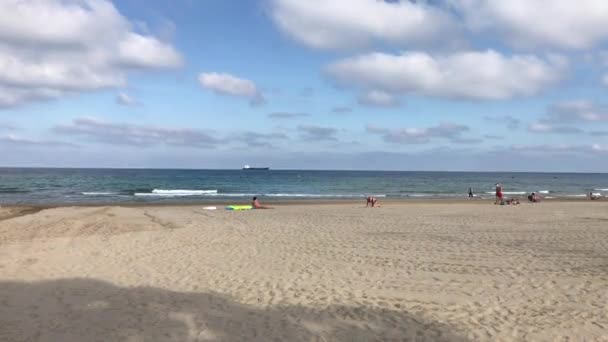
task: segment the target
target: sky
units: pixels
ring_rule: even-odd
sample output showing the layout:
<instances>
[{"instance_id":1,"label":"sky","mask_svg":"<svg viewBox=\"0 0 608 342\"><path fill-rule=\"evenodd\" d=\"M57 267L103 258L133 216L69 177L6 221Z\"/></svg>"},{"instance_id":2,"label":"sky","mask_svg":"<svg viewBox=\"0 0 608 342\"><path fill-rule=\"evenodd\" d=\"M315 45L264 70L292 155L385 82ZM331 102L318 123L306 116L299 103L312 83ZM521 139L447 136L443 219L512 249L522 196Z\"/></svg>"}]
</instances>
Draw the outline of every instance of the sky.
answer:
<instances>
[{"instance_id":1,"label":"sky","mask_svg":"<svg viewBox=\"0 0 608 342\"><path fill-rule=\"evenodd\" d=\"M51 0L2 0L0 10L0 166L155 168L240 168L245 164L283 169L608 172L608 3L604 0L408 0Z\"/></svg>"}]
</instances>

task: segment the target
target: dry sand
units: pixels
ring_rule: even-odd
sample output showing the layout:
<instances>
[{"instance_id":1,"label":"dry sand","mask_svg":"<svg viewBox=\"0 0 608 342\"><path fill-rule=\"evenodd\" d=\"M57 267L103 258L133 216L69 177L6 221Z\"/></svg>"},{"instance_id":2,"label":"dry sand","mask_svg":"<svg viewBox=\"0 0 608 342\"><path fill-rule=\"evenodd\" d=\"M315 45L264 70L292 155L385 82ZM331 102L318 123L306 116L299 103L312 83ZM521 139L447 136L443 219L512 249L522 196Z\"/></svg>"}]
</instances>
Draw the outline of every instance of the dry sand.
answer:
<instances>
[{"instance_id":1,"label":"dry sand","mask_svg":"<svg viewBox=\"0 0 608 342\"><path fill-rule=\"evenodd\" d=\"M324 206L282 206L274 210L233 212L202 210L202 206L127 207L64 207L41 210L12 208L0 210L0 341L384 341L399 340L422 341L513 341L608 340L608 203L559 202L511 207L487 204L405 203L390 204L377 209L363 209L359 203Z\"/></svg>"}]
</instances>

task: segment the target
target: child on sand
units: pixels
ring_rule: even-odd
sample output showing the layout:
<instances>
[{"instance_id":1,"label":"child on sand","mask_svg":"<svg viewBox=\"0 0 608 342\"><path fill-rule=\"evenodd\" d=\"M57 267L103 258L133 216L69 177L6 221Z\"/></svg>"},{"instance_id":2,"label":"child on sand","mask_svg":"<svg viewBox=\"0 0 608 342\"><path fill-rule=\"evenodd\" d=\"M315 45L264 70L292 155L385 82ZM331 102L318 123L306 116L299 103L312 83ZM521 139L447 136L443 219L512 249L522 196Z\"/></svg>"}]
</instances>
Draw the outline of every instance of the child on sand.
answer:
<instances>
[{"instance_id":1,"label":"child on sand","mask_svg":"<svg viewBox=\"0 0 608 342\"><path fill-rule=\"evenodd\" d=\"M258 197L253 197L252 204L252 208L255 209L273 209L272 207L266 206L261 205L257 198Z\"/></svg>"},{"instance_id":2,"label":"child on sand","mask_svg":"<svg viewBox=\"0 0 608 342\"><path fill-rule=\"evenodd\" d=\"M506 204L513 205L519 205L520 203L519 199L517 198L512 198L508 200L507 199Z\"/></svg>"},{"instance_id":3,"label":"child on sand","mask_svg":"<svg viewBox=\"0 0 608 342\"><path fill-rule=\"evenodd\" d=\"M541 201L540 195L536 194L538 193L532 192L528 197L528 199L530 202L537 203Z\"/></svg>"}]
</instances>

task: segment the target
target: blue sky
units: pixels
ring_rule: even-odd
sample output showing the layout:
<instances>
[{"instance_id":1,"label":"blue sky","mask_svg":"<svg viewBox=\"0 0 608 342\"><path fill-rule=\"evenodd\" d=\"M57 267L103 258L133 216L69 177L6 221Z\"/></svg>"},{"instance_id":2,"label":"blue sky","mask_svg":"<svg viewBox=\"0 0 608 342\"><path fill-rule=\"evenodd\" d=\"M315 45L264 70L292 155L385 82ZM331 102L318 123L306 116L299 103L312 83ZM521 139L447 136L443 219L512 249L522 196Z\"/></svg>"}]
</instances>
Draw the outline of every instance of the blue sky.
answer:
<instances>
[{"instance_id":1,"label":"blue sky","mask_svg":"<svg viewBox=\"0 0 608 342\"><path fill-rule=\"evenodd\" d=\"M191 1L97 0L7 0L0 3L0 149L3 166L210 168L237 168L245 164L284 168L333 169L573 171L608 171L608 48L608 4L602 0L565 1L535 1L443 0L431 1L329 0Z\"/></svg>"}]
</instances>

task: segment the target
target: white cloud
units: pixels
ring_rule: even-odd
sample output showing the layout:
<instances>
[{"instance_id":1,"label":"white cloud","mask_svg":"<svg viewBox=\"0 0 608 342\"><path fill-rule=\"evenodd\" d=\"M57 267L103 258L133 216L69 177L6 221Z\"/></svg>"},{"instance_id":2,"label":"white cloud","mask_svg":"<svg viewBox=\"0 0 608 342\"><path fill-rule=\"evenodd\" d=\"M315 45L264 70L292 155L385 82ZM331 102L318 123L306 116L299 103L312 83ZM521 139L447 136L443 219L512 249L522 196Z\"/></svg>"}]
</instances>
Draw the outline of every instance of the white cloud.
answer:
<instances>
[{"instance_id":1,"label":"white cloud","mask_svg":"<svg viewBox=\"0 0 608 342\"><path fill-rule=\"evenodd\" d=\"M296 127L300 135L301 139L307 141L336 141L338 140L336 136L338 130L334 128L328 127L324 127L313 125L300 125Z\"/></svg>"},{"instance_id":2,"label":"white cloud","mask_svg":"<svg viewBox=\"0 0 608 342\"><path fill-rule=\"evenodd\" d=\"M21 1L13 0L0 1L0 98L0 107L10 107L33 101L57 98L71 93L123 86L127 83L127 73L132 69L171 68L180 66L182 62L180 54L171 46L152 36L139 34L133 31L133 24L119 13L111 2L104 0L50 0L46 1L34 0Z\"/></svg>"},{"instance_id":3,"label":"white cloud","mask_svg":"<svg viewBox=\"0 0 608 342\"><path fill-rule=\"evenodd\" d=\"M350 113L354 110L351 107L347 106L334 106L331 111L335 114L345 114Z\"/></svg>"},{"instance_id":4,"label":"white cloud","mask_svg":"<svg viewBox=\"0 0 608 342\"><path fill-rule=\"evenodd\" d=\"M75 119L71 124L55 126L54 130L56 133L68 136L77 136L98 142L119 145L125 145L145 147L149 147L161 144L172 146L199 148L213 148L221 141L210 134L210 132L195 129L185 128L180 128L160 127L145 125L136 125L124 123L115 123L103 121L95 118L84 117Z\"/></svg>"},{"instance_id":5,"label":"white cloud","mask_svg":"<svg viewBox=\"0 0 608 342\"><path fill-rule=\"evenodd\" d=\"M463 138L461 135L471 130L468 126L452 123L442 123L438 125L424 128L412 128L412 127L397 129L390 129L377 127L369 124L366 127L366 132L381 135L384 141L396 144L425 144L437 139L446 139L453 143L471 143L480 142L480 139L473 139Z\"/></svg>"},{"instance_id":6,"label":"white cloud","mask_svg":"<svg viewBox=\"0 0 608 342\"><path fill-rule=\"evenodd\" d=\"M6 123L0 122L0 131L14 131L19 129L20 128L11 123Z\"/></svg>"},{"instance_id":7,"label":"white cloud","mask_svg":"<svg viewBox=\"0 0 608 342\"><path fill-rule=\"evenodd\" d=\"M530 48L535 48L541 45L560 48L573 49L587 49L608 39L608 3L604 0L510 0L506 1L486 0L448 0L465 19L468 28L473 32L488 32L492 34L501 34L512 46Z\"/></svg>"},{"instance_id":8,"label":"white cloud","mask_svg":"<svg viewBox=\"0 0 608 342\"><path fill-rule=\"evenodd\" d=\"M608 107L591 102L587 100L574 100L555 103L548 106L546 115L537 122L533 123L528 126L528 131L534 133L580 134L585 132L579 126L586 124L596 124L604 122L608 122ZM602 136L601 131L593 131L588 133L593 136Z\"/></svg>"},{"instance_id":9,"label":"white cloud","mask_svg":"<svg viewBox=\"0 0 608 342\"><path fill-rule=\"evenodd\" d=\"M126 93L122 92L120 92L117 96L115 101L119 104L127 106L136 106L139 102L134 98Z\"/></svg>"},{"instance_id":10,"label":"white cloud","mask_svg":"<svg viewBox=\"0 0 608 342\"><path fill-rule=\"evenodd\" d=\"M290 139L283 133L264 133L248 131L246 132L241 132L234 134L238 140L244 143L248 146L254 148L258 147L265 148L276 148L275 143L279 141L282 141Z\"/></svg>"},{"instance_id":11,"label":"white cloud","mask_svg":"<svg viewBox=\"0 0 608 342\"><path fill-rule=\"evenodd\" d=\"M592 146L592 150L598 152L608 152L608 145L593 144Z\"/></svg>"},{"instance_id":12,"label":"white cloud","mask_svg":"<svg viewBox=\"0 0 608 342\"><path fill-rule=\"evenodd\" d=\"M556 125L540 122L536 123L533 123L528 126L528 131L534 133L544 133L565 134L579 134L584 132L580 128L568 126L562 126Z\"/></svg>"},{"instance_id":13,"label":"white cloud","mask_svg":"<svg viewBox=\"0 0 608 342\"><path fill-rule=\"evenodd\" d=\"M118 62L128 67L141 68L168 68L180 66L182 62L181 57L172 46L153 38L130 32L125 35L118 45Z\"/></svg>"},{"instance_id":14,"label":"white cloud","mask_svg":"<svg viewBox=\"0 0 608 342\"><path fill-rule=\"evenodd\" d=\"M24 88L5 86L3 86L0 81L0 109L4 108L8 108L35 101L49 100L58 98L64 95L66 92L61 90L45 88Z\"/></svg>"},{"instance_id":15,"label":"white cloud","mask_svg":"<svg viewBox=\"0 0 608 342\"><path fill-rule=\"evenodd\" d=\"M560 144L552 145L542 144L544 145L512 145L507 148L506 151L515 152L521 154L522 156L549 157L553 155L563 155L580 156L586 154L594 154L600 152L608 152L605 146L597 144L589 145Z\"/></svg>"},{"instance_id":16,"label":"white cloud","mask_svg":"<svg viewBox=\"0 0 608 342\"><path fill-rule=\"evenodd\" d=\"M263 94L259 91L255 83L251 80L239 78L230 74L224 73L218 73L212 72L210 73L201 73L199 76L199 83L205 88L211 90L217 94L222 95L238 97L243 97L249 99L252 105L256 105L264 103L265 101Z\"/></svg>"},{"instance_id":17,"label":"white cloud","mask_svg":"<svg viewBox=\"0 0 608 342\"><path fill-rule=\"evenodd\" d=\"M34 147L38 148L43 147L70 147L74 148L79 146L78 145L70 143L60 141L48 140L37 140L20 137L15 135L10 134L5 136L0 136L0 145L7 145L17 147Z\"/></svg>"},{"instance_id":18,"label":"white cloud","mask_svg":"<svg viewBox=\"0 0 608 342\"><path fill-rule=\"evenodd\" d=\"M403 0L397 1L375 0L270 0L270 14L278 28L296 40L314 48L344 48L361 46L374 41L410 47L414 44L436 44L441 41L452 42L464 32L474 35L485 35L498 36L512 46L520 48L554 47L564 49L589 49L608 40L608 6L605 0L511 0L507 1L485 0L459 0L419 1Z\"/></svg>"},{"instance_id":19,"label":"white cloud","mask_svg":"<svg viewBox=\"0 0 608 342\"><path fill-rule=\"evenodd\" d=\"M569 101L556 103L550 106L547 111L547 117L542 121L545 122L553 123L570 122L599 122L608 121L608 107L604 105L599 105L587 100L577 100L573 101Z\"/></svg>"},{"instance_id":20,"label":"white cloud","mask_svg":"<svg viewBox=\"0 0 608 342\"><path fill-rule=\"evenodd\" d=\"M269 118L278 119L292 119L305 117L309 117L311 115L307 113L297 112L274 112L269 114L268 115Z\"/></svg>"},{"instance_id":21,"label":"white cloud","mask_svg":"<svg viewBox=\"0 0 608 342\"><path fill-rule=\"evenodd\" d=\"M530 55L519 55L505 56L493 50L488 50L483 52L469 51L434 56L423 52L407 52L397 55L382 53L371 53L341 60L328 66L327 72L341 84L366 89L374 89L396 94L406 94L411 93L423 95L453 98L480 99L507 99L517 96L533 95L558 82L567 64L562 58L554 57L543 59Z\"/></svg>"},{"instance_id":22,"label":"white cloud","mask_svg":"<svg viewBox=\"0 0 608 342\"><path fill-rule=\"evenodd\" d=\"M394 96L388 93L382 91L374 90L365 92L358 97L358 103L363 105L381 107L393 107L398 105L399 103L398 99Z\"/></svg>"},{"instance_id":23,"label":"white cloud","mask_svg":"<svg viewBox=\"0 0 608 342\"><path fill-rule=\"evenodd\" d=\"M378 41L389 42L401 45L426 44L440 40L447 41L448 37L453 41L454 33L458 31L458 26L443 9L431 5L425 1L416 2L406 1L393 2L373 0L271 0L271 15L279 29L295 39L311 47L327 49L356 47L364 45L372 41Z\"/></svg>"},{"instance_id":24,"label":"white cloud","mask_svg":"<svg viewBox=\"0 0 608 342\"><path fill-rule=\"evenodd\" d=\"M510 115L505 115L503 116L487 116L484 118L486 121L499 123L504 124L510 130L515 130L519 128L520 127L521 121L518 119Z\"/></svg>"}]
</instances>

